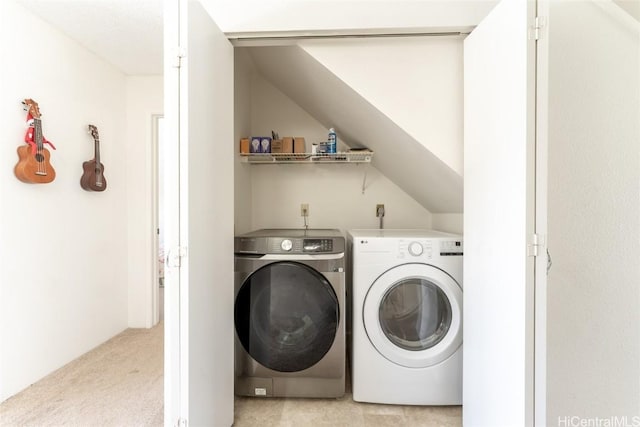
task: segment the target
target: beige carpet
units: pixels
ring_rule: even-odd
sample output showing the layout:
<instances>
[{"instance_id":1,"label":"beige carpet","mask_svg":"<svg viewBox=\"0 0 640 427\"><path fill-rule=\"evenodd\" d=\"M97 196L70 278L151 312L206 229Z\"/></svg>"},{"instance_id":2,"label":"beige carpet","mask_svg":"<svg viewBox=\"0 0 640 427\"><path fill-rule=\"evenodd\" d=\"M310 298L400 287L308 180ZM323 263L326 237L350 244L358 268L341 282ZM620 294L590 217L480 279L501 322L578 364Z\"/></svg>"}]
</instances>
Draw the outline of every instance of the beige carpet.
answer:
<instances>
[{"instance_id":1,"label":"beige carpet","mask_svg":"<svg viewBox=\"0 0 640 427\"><path fill-rule=\"evenodd\" d=\"M30 387L0 404L0 426L163 426L163 322L151 329L128 329L105 343L44 378Z\"/></svg>"},{"instance_id":2,"label":"beige carpet","mask_svg":"<svg viewBox=\"0 0 640 427\"><path fill-rule=\"evenodd\" d=\"M163 426L163 326L162 322L152 329L128 329L105 343L43 379L0 405L0 426L79 426L83 427L104 426ZM458 427L462 425L461 407L426 407L354 403L347 380L347 394L341 399L268 399L235 397L235 427L319 427L354 427L393 426Z\"/></svg>"}]
</instances>

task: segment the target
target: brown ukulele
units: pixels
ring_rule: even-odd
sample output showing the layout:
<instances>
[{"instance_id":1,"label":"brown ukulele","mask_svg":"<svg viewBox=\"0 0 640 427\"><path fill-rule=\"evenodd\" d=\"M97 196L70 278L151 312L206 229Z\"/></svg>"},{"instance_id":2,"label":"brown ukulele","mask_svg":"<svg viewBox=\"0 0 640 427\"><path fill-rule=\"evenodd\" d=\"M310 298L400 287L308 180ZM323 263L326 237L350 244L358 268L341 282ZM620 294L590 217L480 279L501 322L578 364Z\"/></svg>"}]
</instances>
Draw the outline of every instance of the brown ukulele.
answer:
<instances>
[{"instance_id":1,"label":"brown ukulele","mask_svg":"<svg viewBox=\"0 0 640 427\"><path fill-rule=\"evenodd\" d=\"M41 115L37 103L31 99L25 99L23 103L27 112L27 122L29 126L25 136L25 141L27 145L20 146L17 150L19 156L19 160L14 169L14 173L19 180L26 183L34 183L43 184L52 182L56 176L55 170L50 163L50 154L48 150L44 148L44 144L48 144L51 148L56 149L53 144L44 138L42 130Z\"/></svg>"},{"instance_id":2,"label":"brown ukulele","mask_svg":"<svg viewBox=\"0 0 640 427\"><path fill-rule=\"evenodd\" d=\"M94 140L94 159L84 162L83 167L84 171L80 181L81 186L84 190L91 191L104 191L107 187L107 182L104 173L104 166L100 161L100 157L99 134L96 126L90 124L88 126L89 132L92 136Z\"/></svg>"}]
</instances>

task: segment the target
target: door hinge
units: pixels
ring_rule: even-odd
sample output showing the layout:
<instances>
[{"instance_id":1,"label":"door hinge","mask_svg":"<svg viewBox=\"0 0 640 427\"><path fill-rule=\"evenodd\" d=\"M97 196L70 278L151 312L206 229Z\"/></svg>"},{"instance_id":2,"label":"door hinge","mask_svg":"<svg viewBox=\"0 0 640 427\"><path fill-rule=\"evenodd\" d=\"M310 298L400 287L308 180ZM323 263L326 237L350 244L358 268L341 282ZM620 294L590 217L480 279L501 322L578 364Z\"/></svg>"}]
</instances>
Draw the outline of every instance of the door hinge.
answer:
<instances>
[{"instance_id":1,"label":"door hinge","mask_svg":"<svg viewBox=\"0 0 640 427\"><path fill-rule=\"evenodd\" d=\"M536 41L540 39L541 37L541 31L546 25L546 18L542 16L536 16L535 19L534 24L530 29L530 39L536 40Z\"/></svg>"},{"instance_id":2,"label":"door hinge","mask_svg":"<svg viewBox=\"0 0 640 427\"><path fill-rule=\"evenodd\" d=\"M540 248L544 247L544 241L543 237L537 234L533 234L531 238L531 242L527 245L527 256L530 257L536 257L538 256L540 252Z\"/></svg>"},{"instance_id":3,"label":"door hinge","mask_svg":"<svg viewBox=\"0 0 640 427\"><path fill-rule=\"evenodd\" d=\"M188 252L186 247L177 247L169 249L167 253L165 263L167 267L172 268L177 268L181 267L181 262L182 258L186 257Z\"/></svg>"},{"instance_id":4,"label":"door hinge","mask_svg":"<svg viewBox=\"0 0 640 427\"><path fill-rule=\"evenodd\" d=\"M187 420L183 418L179 418L176 423L175 426L178 427L187 427L188 425L188 424Z\"/></svg>"},{"instance_id":5,"label":"door hinge","mask_svg":"<svg viewBox=\"0 0 640 427\"><path fill-rule=\"evenodd\" d=\"M175 68L181 68L183 60L186 56L186 49L182 47L177 47L173 56L174 60L174 62L172 66Z\"/></svg>"}]
</instances>

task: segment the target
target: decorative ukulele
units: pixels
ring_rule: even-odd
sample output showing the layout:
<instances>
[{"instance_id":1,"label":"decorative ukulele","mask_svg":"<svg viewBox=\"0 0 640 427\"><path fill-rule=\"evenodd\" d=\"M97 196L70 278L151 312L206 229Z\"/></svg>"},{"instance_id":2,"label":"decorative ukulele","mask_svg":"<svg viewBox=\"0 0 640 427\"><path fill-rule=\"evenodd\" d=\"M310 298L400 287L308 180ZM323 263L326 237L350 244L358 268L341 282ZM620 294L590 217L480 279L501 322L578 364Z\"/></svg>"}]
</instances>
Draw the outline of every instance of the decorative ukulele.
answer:
<instances>
[{"instance_id":1,"label":"decorative ukulele","mask_svg":"<svg viewBox=\"0 0 640 427\"><path fill-rule=\"evenodd\" d=\"M50 154L43 144L47 144L55 150L55 146L43 136L40 111L37 103L31 99L25 99L23 103L27 112L27 116L26 120L29 127L24 138L27 145L19 146L17 150L19 156L19 160L14 169L14 173L19 180L28 183L38 183L42 184L52 182L55 178L56 174L54 169L50 163Z\"/></svg>"},{"instance_id":2,"label":"decorative ukulele","mask_svg":"<svg viewBox=\"0 0 640 427\"><path fill-rule=\"evenodd\" d=\"M89 132L92 136L94 140L94 159L84 162L83 167L84 171L80 181L80 184L82 188L88 191L104 191L108 185L104 173L104 167L100 160L99 134L96 126L90 124L88 126Z\"/></svg>"}]
</instances>

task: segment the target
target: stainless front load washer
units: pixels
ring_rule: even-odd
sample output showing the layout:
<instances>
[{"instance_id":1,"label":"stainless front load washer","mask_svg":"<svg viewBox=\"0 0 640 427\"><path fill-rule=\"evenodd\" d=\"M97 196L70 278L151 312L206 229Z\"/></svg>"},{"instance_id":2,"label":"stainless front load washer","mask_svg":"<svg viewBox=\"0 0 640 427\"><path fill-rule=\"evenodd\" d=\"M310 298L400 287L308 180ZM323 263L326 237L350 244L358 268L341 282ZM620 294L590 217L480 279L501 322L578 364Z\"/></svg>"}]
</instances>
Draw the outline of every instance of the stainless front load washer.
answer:
<instances>
[{"instance_id":1,"label":"stainless front load washer","mask_svg":"<svg viewBox=\"0 0 640 427\"><path fill-rule=\"evenodd\" d=\"M338 230L302 229L264 229L235 237L235 391L237 395L285 397L341 397L345 391L345 239Z\"/></svg>"}]
</instances>

